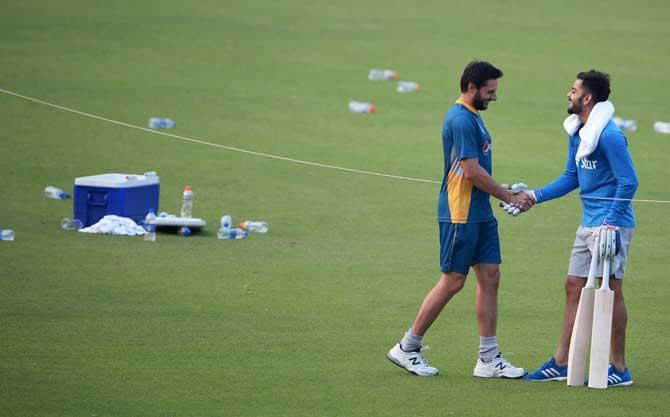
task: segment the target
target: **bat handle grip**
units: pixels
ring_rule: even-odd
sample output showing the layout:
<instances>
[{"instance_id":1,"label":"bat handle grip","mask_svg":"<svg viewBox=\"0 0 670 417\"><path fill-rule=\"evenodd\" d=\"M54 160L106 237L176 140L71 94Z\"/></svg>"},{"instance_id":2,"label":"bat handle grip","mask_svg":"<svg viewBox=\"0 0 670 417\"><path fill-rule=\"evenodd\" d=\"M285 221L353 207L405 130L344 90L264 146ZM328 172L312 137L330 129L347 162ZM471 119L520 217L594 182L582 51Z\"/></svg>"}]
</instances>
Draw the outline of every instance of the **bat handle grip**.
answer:
<instances>
[{"instance_id":1,"label":"bat handle grip","mask_svg":"<svg viewBox=\"0 0 670 417\"><path fill-rule=\"evenodd\" d=\"M603 272L601 289L603 289L607 291L611 290L609 284L610 276L610 272L612 259L608 257L605 257L603 263Z\"/></svg>"},{"instance_id":2,"label":"bat handle grip","mask_svg":"<svg viewBox=\"0 0 670 417\"><path fill-rule=\"evenodd\" d=\"M602 283L601 287L608 291L610 290L609 282L610 278L611 266L614 257L615 243L615 230L608 228L605 232L605 252L603 258L603 270Z\"/></svg>"},{"instance_id":3,"label":"bat handle grip","mask_svg":"<svg viewBox=\"0 0 670 417\"><path fill-rule=\"evenodd\" d=\"M595 281L599 262L599 258L600 236L596 235L594 241L591 262L588 276L585 288L595 288Z\"/></svg>"}]
</instances>

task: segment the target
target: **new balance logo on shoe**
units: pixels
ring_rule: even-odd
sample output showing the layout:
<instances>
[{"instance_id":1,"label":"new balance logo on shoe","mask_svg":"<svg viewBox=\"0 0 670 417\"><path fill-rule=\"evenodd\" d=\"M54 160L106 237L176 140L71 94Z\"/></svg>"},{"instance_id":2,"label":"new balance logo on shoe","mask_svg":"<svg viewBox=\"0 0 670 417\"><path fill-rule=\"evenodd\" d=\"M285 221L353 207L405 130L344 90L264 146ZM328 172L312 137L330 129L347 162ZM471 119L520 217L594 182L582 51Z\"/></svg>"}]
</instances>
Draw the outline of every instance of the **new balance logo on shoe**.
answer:
<instances>
[{"instance_id":1,"label":"new balance logo on shoe","mask_svg":"<svg viewBox=\"0 0 670 417\"><path fill-rule=\"evenodd\" d=\"M501 353L498 353L491 362L483 362L481 358L478 359L473 373L474 376L484 378L512 378L514 379L523 377L525 373L525 369L516 367L504 358Z\"/></svg>"},{"instance_id":2,"label":"new balance logo on shoe","mask_svg":"<svg viewBox=\"0 0 670 417\"><path fill-rule=\"evenodd\" d=\"M425 377L438 375L439 370L429 365L420 350L415 352L407 352L403 351L399 343L398 343L388 352L387 357L391 362L400 367L403 368L409 372L421 376L425 376Z\"/></svg>"}]
</instances>

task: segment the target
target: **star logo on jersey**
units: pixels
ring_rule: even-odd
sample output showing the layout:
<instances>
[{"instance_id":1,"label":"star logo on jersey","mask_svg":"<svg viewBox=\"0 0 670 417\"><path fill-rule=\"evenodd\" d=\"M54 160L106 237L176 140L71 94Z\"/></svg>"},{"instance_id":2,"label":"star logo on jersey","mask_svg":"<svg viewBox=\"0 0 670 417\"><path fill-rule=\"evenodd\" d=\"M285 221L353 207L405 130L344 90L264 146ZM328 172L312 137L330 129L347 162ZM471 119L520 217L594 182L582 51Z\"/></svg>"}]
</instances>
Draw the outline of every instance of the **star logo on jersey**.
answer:
<instances>
[{"instance_id":1,"label":"star logo on jersey","mask_svg":"<svg viewBox=\"0 0 670 417\"><path fill-rule=\"evenodd\" d=\"M592 170L596 170L597 160L588 160L584 158L582 159L581 160L581 168L583 169Z\"/></svg>"},{"instance_id":2,"label":"star logo on jersey","mask_svg":"<svg viewBox=\"0 0 670 417\"><path fill-rule=\"evenodd\" d=\"M486 142L483 146L482 151L484 155L488 155L489 151L493 150L492 149L492 145L490 142Z\"/></svg>"}]
</instances>

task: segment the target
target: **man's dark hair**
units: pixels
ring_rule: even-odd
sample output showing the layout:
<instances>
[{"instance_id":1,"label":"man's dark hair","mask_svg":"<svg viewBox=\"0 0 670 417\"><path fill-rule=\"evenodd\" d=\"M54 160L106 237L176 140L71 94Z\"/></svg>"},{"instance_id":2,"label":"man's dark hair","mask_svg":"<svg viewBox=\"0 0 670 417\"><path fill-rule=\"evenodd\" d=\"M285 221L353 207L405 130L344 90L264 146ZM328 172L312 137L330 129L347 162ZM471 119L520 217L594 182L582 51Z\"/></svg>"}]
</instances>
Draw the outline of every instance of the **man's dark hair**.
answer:
<instances>
[{"instance_id":1,"label":"man's dark hair","mask_svg":"<svg viewBox=\"0 0 670 417\"><path fill-rule=\"evenodd\" d=\"M582 80L582 85L585 90L592 95L595 103L607 100L611 91L610 88L610 82L609 75L592 69L587 72L580 72L576 78Z\"/></svg>"},{"instance_id":2,"label":"man's dark hair","mask_svg":"<svg viewBox=\"0 0 670 417\"><path fill-rule=\"evenodd\" d=\"M477 89L481 88L488 80L501 78L503 76L503 72L488 62L484 61L476 61L476 60L469 63L464 70L460 81L461 93L467 92L468 84L473 83Z\"/></svg>"}]
</instances>

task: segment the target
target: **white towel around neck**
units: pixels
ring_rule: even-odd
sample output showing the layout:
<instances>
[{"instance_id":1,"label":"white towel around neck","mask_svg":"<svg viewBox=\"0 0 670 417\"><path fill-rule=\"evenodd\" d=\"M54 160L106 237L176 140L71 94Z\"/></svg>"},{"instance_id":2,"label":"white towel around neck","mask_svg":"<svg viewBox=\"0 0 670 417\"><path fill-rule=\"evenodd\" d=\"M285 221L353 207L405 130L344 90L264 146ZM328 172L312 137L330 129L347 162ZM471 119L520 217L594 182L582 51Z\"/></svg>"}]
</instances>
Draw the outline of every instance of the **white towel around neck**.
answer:
<instances>
[{"instance_id":1,"label":"white towel around neck","mask_svg":"<svg viewBox=\"0 0 670 417\"><path fill-rule=\"evenodd\" d=\"M605 101L596 103L590 114L586 123L579 131L579 135L581 139L579 147L576 154L576 163L591 154L596 148L602 131L613 115L615 110L613 104L609 101ZM579 118L575 113L566 118L563 124L566 131L569 135L574 135L581 125Z\"/></svg>"}]
</instances>

